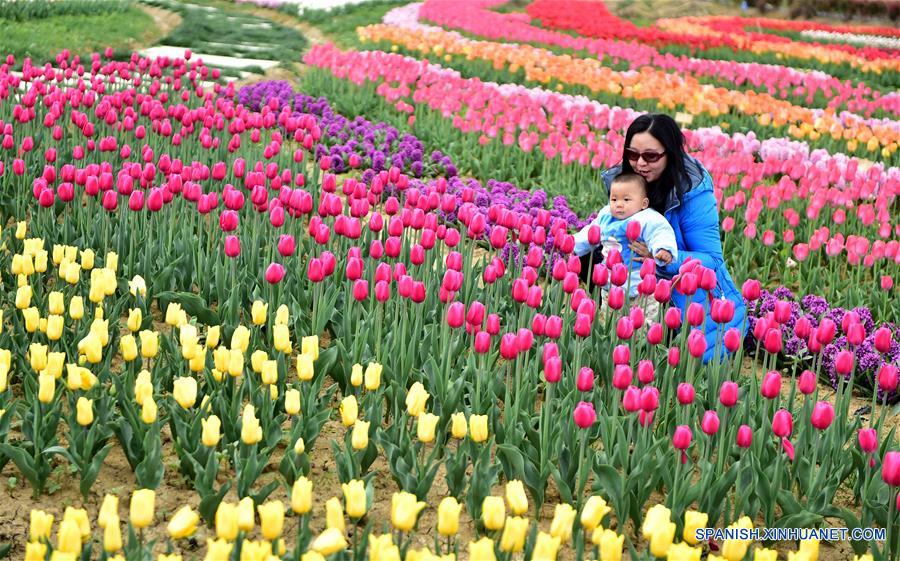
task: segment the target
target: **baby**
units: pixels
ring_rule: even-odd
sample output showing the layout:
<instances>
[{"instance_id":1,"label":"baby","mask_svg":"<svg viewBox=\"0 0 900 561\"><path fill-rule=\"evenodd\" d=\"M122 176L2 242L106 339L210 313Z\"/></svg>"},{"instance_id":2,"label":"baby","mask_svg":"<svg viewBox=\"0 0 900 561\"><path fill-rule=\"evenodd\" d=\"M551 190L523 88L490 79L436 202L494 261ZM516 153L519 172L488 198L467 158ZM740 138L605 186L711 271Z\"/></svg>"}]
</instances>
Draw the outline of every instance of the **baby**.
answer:
<instances>
[{"instance_id":1,"label":"baby","mask_svg":"<svg viewBox=\"0 0 900 561\"><path fill-rule=\"evenodd\" d=\"M588 232L592 225L600 226L601 232L602 256L606 257L611 249L616 249L621 253L624 263L630 267L630 297L637 297L637 286L640 282L640 272L641 262L634 260L626 233L627 224L635 220L642 226L638 240L645 243L659 265L667 265L678 257L675 234L670 224L661 214L649 207L649 199L647 195L647 183L641 175L630 173L619 174L613 181L610 190L610 203L602 209L593 221L576 234L574 253L579 256L589 253L595 247L588 242Z\"/></svg>"}]
</instances>

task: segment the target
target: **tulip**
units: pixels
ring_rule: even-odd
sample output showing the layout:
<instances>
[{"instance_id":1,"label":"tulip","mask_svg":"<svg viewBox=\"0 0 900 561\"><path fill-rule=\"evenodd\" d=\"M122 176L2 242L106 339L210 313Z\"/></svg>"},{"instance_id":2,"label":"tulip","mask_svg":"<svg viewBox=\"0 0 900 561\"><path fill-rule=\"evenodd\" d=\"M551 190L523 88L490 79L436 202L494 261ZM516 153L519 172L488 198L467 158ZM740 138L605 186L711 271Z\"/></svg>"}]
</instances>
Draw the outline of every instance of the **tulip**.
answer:
<instances>
[{"instance_id":1,"label":"tulip","mask_svg":"<svg viewBox=\"0 0 900 561\"><path fill-rule=\"evenodd\" d=\"M632 369L626 365L620 365L615 367L613 375L613 385L616 389L623 390L627 389L630 384L632 383L633 373Z\"/></svg>"},{"instance_id":2,"label":"tulip","mask_svg":"<svg viewBox=\"0 0 900 561\"><path fill-rule=\"evenodd\" d=\"M525 492L523 483L518 480L511 480L506 485L505 493L506 501L512 513L517 516L527 513L528 508L528 500Z\"/></svg>"},{"instance_id":3,"label":"tulip","mask_svg":"<svg viewBox=\"0 0 900 561\"><path fill-rule=\"evenodd\" d=\"M310 512L312 504L312 494L313 486L312 481L301 475L293 484L291 494L291 508L293 512L303 515Z\"/></svg>"},{"instance_id":4,"label":"tulip","mask_svg":"<svg viewBox=\"0 0 900 561\"><path fill-rule=\"evenodd\" d=\"M798 378L797 386L800 392L805 395L810 395L816 390L816 374L809 370L804 370Z\"/></svg>"},{"instance_id":5,"label":"tulip","mask_svg":"<svg viewBox=\"0 0 900 561\"><path fill-rule=\"evenodd\" d=\"M440 535L447 537L454 536L458 532L459 524L459 518L462 506L454 497L446 497L439 502L438 511L438 515L437 530Z\"/></svg>"},{"instance_id":6,"label":"tulip","mask_svg":"<svg viewBox=\"0 0 900 561\"><path fill-rule=\"evenodd\" d=\"M488 496L484 498L482 506L482 521L486 530L493 531L502 529L506 516L505 511L505 507L502 497Z\"/></svg>"},{"instance_id":7,"label":"tulip","mask_svg":"<svg viewBox=\"0 0 900 561\"><path fill-rule=\"evenodd\" d=\"M861 450L867 454L871 454L877 451L878 447L878 438L876 429L872 428L861 428L858 433L858 442Z\"/></svg>"},{"instance_id":8,"label":"tulip","mask_svg":"<svg viewBox=\"0 0 900 561\"><path fill-rule=\"evenodd\" d=\"M148 489L140 489L133 492L130 504L129 520L132 526L139 529L149 527L153 520L155 507L155 491Z\"/></svg>"},{"instance_id":9,"label":"tulip","mask_svg":"<svg viewBox=\"0 0 900 561\"><path fill-rule=\"evenodd\" d=\"M588 392L593 388L594 376L594 371L587 367L582 367L579 371L576 381L576 386L579 391L584 392ZM519 512L514 514L520 514Z\"/></svg>"},{"instance_id":10,"label":"tulip","mask_svg":"<svg viewBox=\"0 0 900 561\"><path fill-rule=\"evenodd\" d=\"M679 402L683 405L688 405L694 402L695 394L695 390L692 384L688 383L680 383L677 387L677 398Z\"/></svg>"},{"instance_id":11,"label":"tulip","mask_svg":"<svg viewBox=\"0 0 900 561\"><path fill-rule=\"evenodd\" d=\"M588 498L582 510L580 518L581 523L586 531L592 531L599 527L603 519L611 510L604 499L601 496L595 495Z\"/></svg>"},{"instance_id":12,"label":"tulip","mask_svg":"<svg viewBox=\"0 0 900 561\"><path fill-rule=\"evenodd\" d=\"M834 419L835 413L833 406L829 403L820 401L814 407L811 418L811 422L814 427L819 430L824 430L828 428Z\"/></svg>"},{"instance_id":13,"label":"tulip","mask_svg":"<svg viewBox=\"0 0 900 561\"><path fill-rule=\"evenodd\" d=\"M686 449L690 446L692 439L692 433L690 427L683 425L679 425L675 430L672 441L674 447L682 452L681 458L683 463L687 463Z\"/></svg>"},{"instance_id":14,"label":"tulip","mask_svg":"<svg viewBox=\"0 0 900 561\"><path fill-rule=\"evenodd\" d=\"M889 487L900 487L900 451L890 451L885 454L882 464L882 479Z\"/></svg>"},{"instance_id":15,"label":"tulip","mask_svg":"<svg viewBox=\"0 0 900 561\"><path fill-rule=\"evenodd\" d=\"M847 377L853 369L854 365L854 355L850 351L842 350L837 353L834 360L835 370L843 376Z\"/></svg>"},{"instance_id":16,"label":"tulip","mask_svg":"<svg viewBox=\"0 0 900 561\"><path fill-rule=\"evenodd\" d=\"M188 409L193 406L196 401L197 393L197 379L189 377L179 377L174 380L173 385L173 396L177 403L184 409Z\"/></svg>"},{"instance_id":17,"label":"tulip","mask_svg":"<svg viewBox=\"0 0 900 561\"><path fill-rule=\"evenodd\" d=\"M201 440L204 446L211 447L215 447L218 443L220 439L221 420L215 415L211 415L207 418L201 419L202 431Z\"/></svg>"},{"instance_id":18,"label":"tulip","mask_svg":"<svg viewBox=\"0 0 900 561\"><path fill-rule=\"evenodd\" d=\"M701 424L701 428L704 433L710 436L716 433L719 429L720 423L717 413L711 410L705 412Z\"/></svg>"},{"instance_id":19,"label":"tulip","mask_svg":"<svg viewBox=\"0 0 900 561\"><path fill-rule=\"evenodd\" d=\"M424 410L427 402L430 396L421 383L422 382L415 382L408 392L405 401L407 409L407 413L412 417L418 417Z\"/></svg>"},{"instance_id":20,"label":"tulip","mask_svg":"<svg viewBox=\"0 0 900 561\"><path fill-rule=\"evenodd\" d=\"M345 500L345 506L346 512L349 517L358 519L364 516L367 510L367 504L365 483L361 480L352 480L348 483L342 484L342 488Z\"/></svg>"},{"instance_id":21,"label":"tulip","mask_svg":"<svg viewBox=\"0 0 900 561\"><path fill-rule=\"evenodd\" d=\"M53 515L51 515L41 510L33 509L30 512L30 526L29 533L31 542L38 542L44 539L50 540L51 532L54 519Z\"/></svg>"},{"instance_id":22,"label":"tulip","mask_svg":"<svg viewBox=\"0 0 900 561\"><path fill-rule=\"evenodd\" d=\"M648 328L647 337L647 341L652 345L657 345L662 342L663 332L662 324L655 323Z\"/></svg>"},{"instance_id":23,"label":"tulip","mask_svg":"<svg viewBox=\"0 0 900 561\"><path fill-rule=\"evenodd\" d=\"M451 434L453 438L460 439L464 438L468 432L468 424L464 412L456 412L451 417Z\"/></svg>"},{"instance_id":24,"label":"tulip","mask_svg":"<svg viewBox=\"0 0 900 561\"><path fill-rule=\"evenodd\" d=\"M688 350L692 357L697 358L701 358L707 350L707 343L704 334L698 330L692 330L688 337Z\"/></svg>"},{"instance_id":25,"label":"tulip","mask_svg":"<svg viewBox=\"0 0 900 561\"><path fill-rule=\"evenodd\" d=\"M530 521L525 518L514 516L506 519L499 547L501 551L508 553L517 553L523 551L527 535Z\"/></svg>"},{"instance_id":26,"label":"tulip","mask_svg":"<svg viewBox=\"0 0 900 561\"><path fill-rule=\"evenodd\" d=\"M624 535L617 535L613 530L605 529L599 525L594 531L592 535L592 542L599 547L601 561L621 561L622 557L624 542Z\"/></svg>"},{"instance_id":27,"label":"tulip","mask_svg":"<svg viewBox=\"0 0 900 561\"><path fill-rule=\"evenodd\" d=\"M890 393L896 390L898 386L898 367L886 362L880 367L877 377L879 388L886 394Z\"/></svg>"},{"instance_id":28,"label":"tulip","mask_svg":"<svg viewBox=\"0 0 900 561\"><path fill-rule=\"evenodd\" d=\"M772 430L775 435L781 438L787 438L792 432L792 428L793 420L790 412L784 409L780 409L773 416Z\"/></svg>"},{"instance_id":29,"label":"tulip","mask_svg":"<svg viewBox=\"0 0 900 561\"><path fill-rule=\"evenodd\" d=\"M630 349L627 345L621 344L614 347L612 356L614 365L618 365L627 364L630 362Z\"/></svg>"},{"instance_id":30,"label":"tulip","mask_svg":"<svg viewBox=\"0 0 900 561\"><path fill-rule=\"evenodd\" d=\"M416 496L404 491L392 494L391 515L391 522L393 527L398 530L404 532L408 532L412 530L416 523L418 516L422 509L428 505L425 502L417 501ZM502 507L502 499L500 499L500 506Z\"/></svg>"},{"instance_id":31,"label":"tulip","mask_svg":"<svg viewBox=\"0 0 900 561\"><path fill-rule=\"evenodd\" d=\"M487 537L483 537L476 542L469 542L468 554L468 558L472 560L487 561L496 561L496 557L494 551L494 541Z\"/></svg>"},{"instance_id":32,"label":"tulip","mask_svg":"<svg viewBox=\"0 0 900 561\"><path fill-rule=\"evenodd\" d=\"M553 356L545 360L544 369L544 378L549 383L557 383L561 378L562 364L561 359L557 356Z\"/></svg>"},{"instance_id":33,"label":"tulip","mask_svg":"<svg viewBox=\"0 0 900 561\"><path fill-rule=\"evenodd\" d=\"M759 281L754 279L749 279L742 285L742 294L745 299L751 302L753 302L759 298L761 293L761 285Z\"/></svg>"},{"instance_id":34,"label":"tulip","mask_svg":"<svg viewBox=\"0 0 900 561\"><path fill-rule=\"evenodd\" d=\"M170 537L174 539L180 539L188 537L194 534L200 519L199 515L189 506L185 505L174 514L167 527L167 531Z\"/></svg>"},{"instance_id":35,"label":"tulip","mask_svg":"<svg viewBox=\"0 0 900 561\"><path fill-rule=\"evenodd\" d=\"M480 443L485 442L488 438L487 415L471 415L469 419L469 423L470 437L473 442Z\"/></svg>"},{"instance_id":36,"label":"tulip","mask_svg":"<svg viewBox=\"0 0 900 561\"><path fill-rule=\"evenodd\" d=\"M78 424L85 427L90 425L93 421L93 408L92 410L93 401L84 397L79 397L76 404L76 412L77 410L76 419Z\"/></svg>"},{"instance_id":37,"label":"tulip","mask_svg":"<svg viewBox=\"0 0 900 561\"><path fill-rule=\"evenodd\" d=\"M560 543L567 542L570 540L572 534L573 526L577 513L575 509L570 504L561 503L556 505L553 519L551 523L550 535L558 539Z\"/></svg>"},{"instance_id":38,"label":"tulip","mask_svg":"<svg viewBox=\"0 0 900 561\"><path fill-rule=\"evenodd\" d=\"M779 372L775 371L769 371L764 377L760 389L761 395L768 399L774 399L780 395L782 383L782 378Z\"/></svg>"},{"instance_id":39,"label":"tulip","mask_svg":"<svg viewBox=\"0 0 900 561\"><path fill-rule=\"evenodd\" d=\"M417 419L417 438L424 443L429 443L433 441L435 437L435 432L436 426L440 417L431 413L426 412L419 415Z\"/></svg>"},{"instance_id":40,"label":"tulip","mask_svg":"<svg viewBox=\"0 0 900 561\"><path fill-rule=\"evenodd\" d=\"M342 422L345 427L349 427L354 425L358 417L358 405L356 397L353 395L349 395L342 399L339 409L340 411Z\"/></svg>"},{"instance_id":41,"label":"tulip","mask_svg":"<svg viewBox=\"0 0 900 561\"><path fill-rule=\"evenodd\" d=\"M314 539L311 545L312 550L324 557L326 557L346 549L348 545L342 531L336 528L329 528L325 530Z\"/></svg>"},{"instance_id":42,"label":"tulip","mask_svg":"<svg viewBox=\"0 0 900 561\"><path fill-rule=\"evenodd\" d=\"M284 402L285 412L289 415L298 415L301 409L300 392L295 389L290 389L285 392L284 397Z\"/></svg>"},{"instance_id":43,"label":"tulip","mask_svg":"<svg viewBox=\"0 0 900 561\"><path fill-rule=\"evenodd\" d=\"M682 535L682 539L689 544L693 545L697 545L700 541L696 538L697 530L708 527L708 514L691 510L685 512L684 528Z\"/></svg>"},{"instance_id":44,"label":"tulip","mask_svg":"<svg viewBox=\"0 0 900 561\"><path fill-rule=\"evenodd\" d=\"M753 435L751 427L747 425L741 425L738 430L736 440L737 445L742 448L749 448L752 443L752 439Z\"/></svg>"},{"instance_id":45,"label":"tulip","mask_svg":"<svg viewBox=\"0 0 900 561\"><path fill-rule=\"evenodd\" d=\"M103 549L108 553L114 553L122 549L123 543L119 518L116 513L111 513L108 517L106 525L104 526L103 539Z\"/></svg>"},{"instance_id":46,"label":"tulip","mask_svg":"<svg viewBox=\"0 0 900 561\"><path fill-rule=\"evenodd\" d=\"M59 527L58 534L56 552L72 554L74 556L80 554L82 549L82 539L80 530L76 521L72 519L68 519L64 518Z\"/></svg>"}]
</instances>

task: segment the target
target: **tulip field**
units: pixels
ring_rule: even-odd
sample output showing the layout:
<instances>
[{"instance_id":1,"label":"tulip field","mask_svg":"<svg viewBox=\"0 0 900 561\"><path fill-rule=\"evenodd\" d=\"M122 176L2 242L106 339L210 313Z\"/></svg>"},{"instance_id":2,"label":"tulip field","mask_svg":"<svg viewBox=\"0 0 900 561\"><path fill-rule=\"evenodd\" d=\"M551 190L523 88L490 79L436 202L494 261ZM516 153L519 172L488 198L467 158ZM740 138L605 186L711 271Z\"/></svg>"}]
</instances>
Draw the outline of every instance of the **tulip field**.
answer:
<instances>
[{"instance_id":1,"label":"tulip field","mask_svg":"<svg viewBox=\"0 0 900 561\"><path fill-rule=\"evenodd\" d=\"M900 561L900 304L900 32L883 13L881 23L822 23L733 14L666 18L639 27L599 0L427 0L415 3L374 0L148 1L157 10L177 8L191 24L172 35L190 44L193 26L221 56L243 31L291 39L241 51L297 54L303 72L234 78L189 49L174 57L105 50L38 60L0 52L0 558L34 561L409 561L437 560ZM631 263L615 250L589 266L574 254L575 236L609 200L599 174L622 161L627 126L646 112L671 114L683 129L687 151L711 172L725 264L741 293L737 301L727 299L714 271L723 260L678 259L673 276L645 261L636 290L660 309L649 313L629 299ZM0 2L0 21L123 12L143 3L103 0ZM246 14L224 44L201 26L205 15L227 5ZM307 41L296 29L340 25L341 17L359 23L352 42ZM216 26L239 20L220 10Z\"/></svg>"}]
</instances>

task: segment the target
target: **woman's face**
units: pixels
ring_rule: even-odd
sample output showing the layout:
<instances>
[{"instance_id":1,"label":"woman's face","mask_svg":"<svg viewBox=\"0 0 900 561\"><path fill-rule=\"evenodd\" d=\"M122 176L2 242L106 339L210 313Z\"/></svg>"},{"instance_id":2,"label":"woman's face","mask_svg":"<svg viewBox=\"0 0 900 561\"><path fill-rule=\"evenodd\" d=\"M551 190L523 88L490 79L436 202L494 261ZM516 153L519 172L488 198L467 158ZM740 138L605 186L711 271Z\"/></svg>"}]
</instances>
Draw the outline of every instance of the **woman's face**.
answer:
<instances>
[{"instance_id":1,"label":"woman's face","mask_svg":"<svg viewBox=\"0 0 900 561\"><path fill-rule=\"evenodd\" d=\"M634 171L643 176L648 183L656 181L662 174L665 169L667 162L667 158L663 145L653 136L648 132L642 132L634 135L631 140L630 145L626 147L626 157L628 157L628 149L641 155L637 160L629 158L629 162ZM643 156L645 152L663 155L659 159L653 162L647 162Z\"/></svg>"}]
</instances>

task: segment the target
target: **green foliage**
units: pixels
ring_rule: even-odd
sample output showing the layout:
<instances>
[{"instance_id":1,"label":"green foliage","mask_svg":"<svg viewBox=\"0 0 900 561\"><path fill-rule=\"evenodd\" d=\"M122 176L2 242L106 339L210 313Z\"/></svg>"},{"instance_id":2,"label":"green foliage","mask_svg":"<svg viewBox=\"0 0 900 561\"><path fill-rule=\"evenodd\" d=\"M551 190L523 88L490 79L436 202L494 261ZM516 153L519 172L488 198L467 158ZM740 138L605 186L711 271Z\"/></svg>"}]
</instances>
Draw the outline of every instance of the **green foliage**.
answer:
<instances>
[{"instance_id":1,"label":"green foliage","mask_svg":"<svg viewBox=\"0 0 900 561\"><path fill-rule=\"evenodd\" d=\"M297 16L301 19L314 25L334 43L344 48L359 45L359 41L356 34L356 27L381 23L383 16L390 10L408 3L402 0L374 0L359 4L347 6L332 11L316 10L308 10L298 15L295 7L284 7L282 10Z\"/></svg>"},{"instance_id":2,"label":"green foliage","mask_svg":"<svg viewBox=\"0 0 900 561\"><path fill-rule=\"evenodd\" d=\"M133 4L133 0L67 0L63 1L41 0L5 0L0 2L0 18L21 22L31 20L62 16L98 15L119 12L127 12Z\"/></svg>"}]
</instances>

